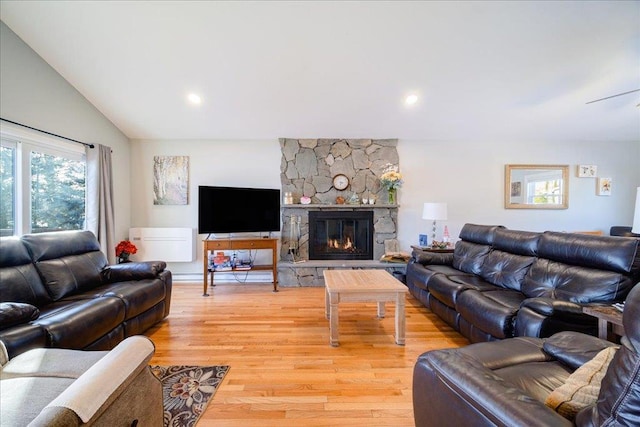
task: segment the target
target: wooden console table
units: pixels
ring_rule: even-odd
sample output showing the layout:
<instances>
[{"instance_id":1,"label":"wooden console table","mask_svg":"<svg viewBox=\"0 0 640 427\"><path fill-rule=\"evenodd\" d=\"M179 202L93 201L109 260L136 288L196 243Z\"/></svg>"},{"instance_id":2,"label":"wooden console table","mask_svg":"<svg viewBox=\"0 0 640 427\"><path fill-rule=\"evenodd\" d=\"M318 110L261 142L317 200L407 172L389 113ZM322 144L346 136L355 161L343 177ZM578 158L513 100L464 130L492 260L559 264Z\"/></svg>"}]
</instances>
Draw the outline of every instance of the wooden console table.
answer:
<instances>
[{"instance_id":1,"label":"wooden console table","mask_svg":"<svg viewBox=\"0 0 640 427\"><path fill-rule=\"evenodd\" d=\"M208 252L219 250L238 250L271 249L272 253L272 263L268 265L253 265L250 271L261 270L271 270L273 275L273 291L277 293L277 248L278 238L257 238L238 238L216 239L209 239L203 240L204 269L203 273L203 296L210 296L207 292L207 277L210 272L211 276L211 286L215 286L213 282L215 272L208 269ZM237 270L240 271L247 271L245 270Z\"/></svg>"}]
</instances>

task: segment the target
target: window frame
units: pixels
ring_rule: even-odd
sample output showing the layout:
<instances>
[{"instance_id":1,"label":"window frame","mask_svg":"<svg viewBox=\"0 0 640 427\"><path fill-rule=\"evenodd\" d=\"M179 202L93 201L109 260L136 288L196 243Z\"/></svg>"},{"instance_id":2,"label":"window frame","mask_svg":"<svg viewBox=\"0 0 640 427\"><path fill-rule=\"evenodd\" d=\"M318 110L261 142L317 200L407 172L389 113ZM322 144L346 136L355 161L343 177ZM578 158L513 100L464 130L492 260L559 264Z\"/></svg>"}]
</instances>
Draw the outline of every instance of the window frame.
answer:
<instances>
[{"instance_id":1,"label":"window frame","mask_svg":"<svg viewBox=\"0 0 640 427\"><path fill-rule=\"evenodd\" d=\"M3 124L0 128L0 145L15 148L15 161L14 168L15 172L14 215L14 236L18 236L31 233L31 152L35 151L45 154L64 158L75 161L85 162L85 227L86 229L87 206L87 180L88 168L85 147L80 144L70 142L32 130L9 124Z\"/></svg>"}]
</instances>

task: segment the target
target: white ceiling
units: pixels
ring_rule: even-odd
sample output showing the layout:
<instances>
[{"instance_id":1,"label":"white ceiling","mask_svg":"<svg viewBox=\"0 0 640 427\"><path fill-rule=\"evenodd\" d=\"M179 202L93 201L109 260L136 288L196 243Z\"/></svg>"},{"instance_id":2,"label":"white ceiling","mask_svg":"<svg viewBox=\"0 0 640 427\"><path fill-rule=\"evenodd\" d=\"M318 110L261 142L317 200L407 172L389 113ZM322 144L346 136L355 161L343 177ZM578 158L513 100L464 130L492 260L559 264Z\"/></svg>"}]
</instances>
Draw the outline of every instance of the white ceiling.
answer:
<instances>
[{"instance_id":1,"label":"white ceiling","mask_svg":"<svg viewBox=\"0 0 640 427\"><path fill-rule=\"evenodd\" d=\"M640 92L586 105L588 101L640 88L640 1L531 2L326 2L220 2L122 1L116 2L0 1L0 18L17 34L131 139L242 139L290 137L394 138L439 141L498 141L519 142L552 141L640 141ZM187 104L186 95L193 90L204 99L200 108ZM404 107L403 100L411 92L421 96L414 108Z\"/></svg>"}]
</instances>

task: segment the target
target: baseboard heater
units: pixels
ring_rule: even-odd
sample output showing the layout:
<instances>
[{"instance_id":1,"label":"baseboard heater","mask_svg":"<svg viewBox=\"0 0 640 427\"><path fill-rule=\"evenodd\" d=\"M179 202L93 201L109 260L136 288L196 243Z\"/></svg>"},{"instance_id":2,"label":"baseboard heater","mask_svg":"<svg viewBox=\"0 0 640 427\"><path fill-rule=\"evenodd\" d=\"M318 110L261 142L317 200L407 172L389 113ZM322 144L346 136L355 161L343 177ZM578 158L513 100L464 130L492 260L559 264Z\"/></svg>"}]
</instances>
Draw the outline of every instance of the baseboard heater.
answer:
<instances>
[{"instance_id":1,"label":"baseboard heater","mask_svg":"<svg viewBox=\"0 0 640 427\"><path fill-rule=\"evenodd\" d=\"M148 261L157 260L169 262L191 262L195 261L195 249L194 245L195 235L195 230L191 228L129 228L129 240L137 246L137 253L130 258L136 261Z\"/></svg>"}]
</instances>

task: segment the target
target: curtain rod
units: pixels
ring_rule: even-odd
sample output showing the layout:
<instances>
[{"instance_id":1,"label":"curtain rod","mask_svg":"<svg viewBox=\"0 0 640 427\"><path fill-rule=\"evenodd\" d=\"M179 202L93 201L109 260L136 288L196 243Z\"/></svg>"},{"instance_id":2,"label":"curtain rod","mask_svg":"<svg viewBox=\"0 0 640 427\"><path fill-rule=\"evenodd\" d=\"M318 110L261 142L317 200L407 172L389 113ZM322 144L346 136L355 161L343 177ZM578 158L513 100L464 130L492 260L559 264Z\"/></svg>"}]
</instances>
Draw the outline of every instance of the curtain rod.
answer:
<instances>
[{"instance_id":1,"label":"curtain rod","mask_svg":"<svg viewBox=\"0 0 640 427\"><path fill-rule=\"evenodd\" d=\"M26 125L13 121L6 119L0 117L0 120L20 126L26 128L40 132L49 135L53 136L70 141L76 143L81 144L90 148L94 149L96 145L83 142L66 137L46 131Z\"/></svg>"}]
</instances>

